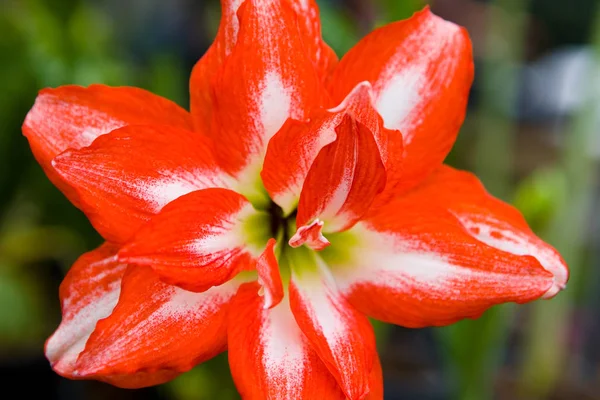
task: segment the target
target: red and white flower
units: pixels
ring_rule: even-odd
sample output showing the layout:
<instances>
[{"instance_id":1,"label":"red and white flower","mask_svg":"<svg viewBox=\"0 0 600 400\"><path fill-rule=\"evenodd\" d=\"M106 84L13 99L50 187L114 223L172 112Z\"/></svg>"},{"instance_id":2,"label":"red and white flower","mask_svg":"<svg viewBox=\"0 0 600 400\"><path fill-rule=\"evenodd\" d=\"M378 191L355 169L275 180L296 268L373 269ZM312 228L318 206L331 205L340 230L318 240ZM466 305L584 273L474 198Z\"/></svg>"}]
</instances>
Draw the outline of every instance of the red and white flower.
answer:
<instances>
[{"instance_id":1,"label":"red and white flower","mask_svg":"<svg viewBox=\"0 0 600 400\"><path fill-rule=\"evenodd\" d=\"M475 176L442 165L463 122L473 71L471 43L465 30L432 14L427 8L406 20L374 30L339 61L322 39L317 6L313 0L222 0L223 16L215 42L195 67L190 80L191 112L146 91L129 87L71 86L42 90L22 126L33 152L49 177L79 209L83 210L107 243L83 256L74 264L60 288L63 321L46 344L46 354L56 372L72 379L98 379L123 387L140 387L162 383L227 349L234 380L244 399L319 398L379 399L383 397L381 369L368 316L409 327L449 324L463 318L475 318L492 305L505 302L523 302L554 296L568 281L568 269L558 253L534 235L516 209L488 195Z\"/></svg>"}]
</instances>

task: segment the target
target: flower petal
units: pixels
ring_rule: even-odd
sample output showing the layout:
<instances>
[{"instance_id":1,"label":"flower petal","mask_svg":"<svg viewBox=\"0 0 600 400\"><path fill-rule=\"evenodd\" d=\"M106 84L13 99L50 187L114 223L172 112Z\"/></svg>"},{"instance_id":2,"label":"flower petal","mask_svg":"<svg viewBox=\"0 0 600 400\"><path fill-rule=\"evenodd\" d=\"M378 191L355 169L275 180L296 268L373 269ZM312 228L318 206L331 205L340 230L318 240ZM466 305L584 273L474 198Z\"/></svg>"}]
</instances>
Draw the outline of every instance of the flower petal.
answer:
<instances>
[{"instance_id":1,"label":"flower petal","mask_svg":"<svg viewBox=\"0 0 600 400\"><path fill-rule=\"evenodd\" d=\"M100 85L82 86L61 86L55 89L43 89L39 94L32 109L27 114L22 129L30 144L33 154L53 183L59 187L72 201L77 202L75 194L69 187L55 172L50 162L55 156L69 148L78 149L87 146L99 136L126 125L153 124L169 125L189 130L192 125L189 113L171 101L141 89L130 87L111 87Z\"/></svg>"},{"instance_id":2,"label":"flower petal","mask_svg":"<svg viewBox=\"0 0 600 400\"><path fill-rule=\"evenodd\" d=\"M100 137L91 146L65 152L53 159L53 166L63 179L78 191L81 202L80 208L87 214L95 228L109 241L121 243L128 239L139 227L171 201L191 191L211 187L226 187L228 176L218 168L212 156L207 139L195 132L167 126L127 126Z\"/></svg>"},{"instance_id":3,"label":"flower petal","mask_svg":"<svg viewBox=\"0 0 600 400\"><path fill-rule=\"evenodd\" d=\"M226 57L230 54L236 42L239 28L239 24L236 14L237 10L244 0L221 0L221 19L215 40L207 51L194 67L190 77L190 107L194 125L199 132L211 133L211 126L213 110L213 101L211 95L213 82Z\"/></svg>"},{"instance_id":4,"label":"flower petal","mask_svg":"<svg viewBox=\"0 0 600 400\"><path fill-rule=\"evenodd\" d=\"M265 301L264 308L269 309L280 303L284 296L284 292L278 262L274 252L274 248L276 244L275 239L269 239L265 249L257 261L256 267L259 278L258 281L262 286L261 291L264 292Z\"/></svg>"},{"instance_id":5,"label":"flower petal","mask_svg":"<svg viewBox=\"0 0 600 400\"><path fill-rule=\"evenodd\" d=\"M370 390L368 395L365 398L365 400L383 400L384 396L383 377L383 373L379 355L375 352L375 358L374 363L369 379L369 386Z\"/></svg>"},{"instance_id":6,"label":"flower petal","mask_svg":"<svg viewBox=\"0 0 600 400\"><path fill-rule=\"evenodd\" d=\"M289 119L269 142L261 174L262 181L272 200L282 208L286 216L290 214L296 209L304 181L313 162L323 147L335 141L336 137L335 129L341 119L340 115L320 112L316 112L311 118L309 122L305 122Z\"/></svg>"},{"instance_id":7,"label":"flower petal","mask_svg":"<svg viewBox=\"0 0 600 400\"><path fill-rule=\"evenodd\" d=\"M280 128L289 116L303 121L311 108L319 105L322 94L319 78L310 60L305 53L303 40L300 35L296 16L293 10L285 1L246 0L238 12L240 27L237 42L226 62L216 78L213 92L215 101L214 117L212 135L216 138L215 147L218 160L228 172L244 180L259 179L252 174L258 174L268 141ZM255 184L251 180L248 185Z\"/></svg>"},{"instance_id":8,"label":"flower petal","mask_svg":"<svg viewBox=\"0 0 600 400\"><path fill-rule=\"evenodd\" d=\"M141 228L119 253L119 259L129 263L148 266L158 273L165 282L193 291L203 291L226 282L242 270L253 269L270 235L270 227L268 223L268 214L254 211L251 205L243 196L226 189L206 189L188 194L170 203L148 223ZM253 237L260 237L259 243L251 243Z\"/></svg>"},{"instance_id":9,"label":"flower petal","mask_svg":"<svg viewBox=\"0 0 600 400\"><path fill-rule=\"evenodd\" d=\"M338 63L338 59L335 53L323 40L321 33L321 22L318 4L315 0L288 0L297 15L300 32L309 57L313 63L318 74L324 82L328 79L330 74Z\"/></svg>"},{"instance_id":10,"label":"flower petal","mask_svg":"<svg viewBox=\"0 0 600 400\"><path fill-rule=\"evenodd\" d=\"M300 328L325 364L349 399L363 399L370 391L369 383L376 353L374 332L368 319L351 306L337 289L333 278L325 265L309 249L301 248L293 251L290 260L292 275L290 286L290 305L295 318Z\"/></svg>"},{"instance_id":11,"label":"flower petal","mask_svg":"<svg viewBox=\"0 0 600 400\"><path fill-rule=\"evenodd\" d=\"M196 64L193 69L190 80L191 113L194 119L194 124L199 131L210 132L213 112L213 100L211 96L215 77L226 59L231 53L237 41L239 29L239 22L236 14L243 0L221 0L221 20L215 40L203 57ZM338 60L336 54L323 40L321 34L321 25L318 6L315 0L288 0L287 2L296 14L299 32L306 54L313 65L320 79L324 82L337 64Z\"/></svg>"},{"instance_id":12,"label":"flower petal","mask_svg":"<svg viewBox=\"0 0 600 400\"><path fill-rule=\"evenodd\" d=\"M117 261L116 253L118 248L109 244L104 244L98 248L81 256L71 268L60 286L60 294L62 313L62 320L60 325L53 335L47 340L45 347L45 353L54 370L62 376L73 378L77 359L94 329L98 320L108 317L117 303L121 288L121 280L126 269L126 265Z\"/></svg>"},{"instance_id":13,"label":"flower petal","mask_svg":"<svg viewBox=\"0 0 600 400\"><path fill-rule=\"evenodd\" d=\"M407 198L414 202L435 203L451 212L474 237L491 246L516 255L530 255L536 258L546 270L550 271L554 276L554 283L551 289L545 294L545 298L552 297L565 287L569 276L569 270L564 260L556 250L535 235L520 212L512 206L490 195L475 175L464 171L459 171L445 165L441 167L416 189L407 194Z\"/></svg>"},{"instance_id":14,"label":"flower petal","mask_svg":"<svg viewBox=\"0 0 600 400\"><path fill-rule=\"evenodd\" d=\"M342 58L331 79L331 90L334 100L340 101L359 82L367 80L373 84L376 108L385 122L385 127L401 131L404 141L403 168L401 174L402 187L407 188L415 185L440 165L454 143L465 114L469 90L473 77L473 63L471 45L467 32L463 29L434 15L426 8L409 19L390 24L374 31L362 40ZM389 176L390 182L396 183L396 177Z\"/></svg>"},{"instance_id":15,"label":"flower petal","mask_svg":"<svg viewBox=\"0 0 600 400\"><path fill-rule=\"evenodd\" d=\"M239 284L233 281L202 293L189 292L163 283L152 270L144 267L130 267L124 277L119 302L109 317L99 321L84 350L79 357L74 374L80 378L102 380L123 387L139 387L163 383L148 379L148 374L162 378L163 382L226 350L226 342L228 304Z\"/></svg>"},{"instance_id":16,"label":"flower petal","mask_svg":"<svg viewBox=\"0 0 600 400\"><path fill-rule=\"evenodd\" d=\"M372 104L371 84L363 82L356 86L346 98L335 108L325 111L314 112L307 124L289 119L282 128L270 141L261 174L265 187L274 201L283 208L285 215L289 214L296 206L302 190L306 190L308 171L313 170L312 185L318 185L306 191L306 195L320 201L323 208L334 193L323 193L329 190L334 190L344 176L343 172L352 171L357 165L360 171L364 171L366 167L376 169L368 185L361 188L360 199L347 198L346 206L351 209L354 216L346 215L350 220L337 222L343 224L352 224L357 214L362 214L369 206L377 190L373 191L377 186L385 173L399 167L390 154L401 150L401 136L396 149L389 146L388 137L395 133L383 128L383 122ZM303 215L299 226L318 216L318 204L311 204L308 210L305 203L303 213L312 215ZM338 153L338 168L335 174L329 172L331 167L323 164L334 163L331 152ZM357 156L369 156L372 160L363 160L358 164ZM356 142L361 139L364 145L354 149ZM337 197L340 202L344 200L345 194ZM328 183L318 182L324 179L333 181ZM323 168L328 169L328 173L323 175ZM383 163L385 171L378 167ZM314 165L319 157L319 165ZM353 204L351 200L360 200ZM328 204L335 207L342 205ZM357 155L354 150L360 150ZM355 189L361 186L357 184Z\"/></svg>"},{"instance_id":17,"label":"flower petal","mask_svg":"<svg viewBox=\"0 0 600 400\"><path fill-rule=\"evenodd\" d=\"M337 249L337 253L324 251L322 255L333 270L338 285L357 309L368 315L384 321L408 327L436 326L449 324L464 318L475 318L488 308L499 303L510 302L524 303L542 297L552 285L553 277L532 256L518 256L491 247L470 236L456 218L444 209L423 204L427 200L414 201L400 198L380 209L370 217L339 237L330 237L332 244L329 249Z\"/></svg>"},{"instance_id":18,"label":"flower petal","mask_svg":"<svg viewBox=\"0 0 600 400\"><path fill-rule=\"evenodd\" d=\"M264 309L262 299L257 295L258 283L249 283L241 286L231 305L228 335L229 361L233 378L242 398L250 400L275 399L344 399L344 395L323 363L312 349L296 323L290 310L287 298L272 309Z\"/></svg>"},{"instance_id":19,"label":"flower petal","mask_svg":"<svg viewBox=\"0 0 600 400\"><path fill-rule=\"evenodd\" d=\"M347 229L354 225L366 212L377 195L384 189L386 182L386 171L380 155L379 150L372 133L366 126L346 115L336 130L337 139L332 143L323 147L314 161L303 185L298 207L297 226L301 227L317 218L324 221L324 230L329 233Z\"/></svg>"}]
</instances>

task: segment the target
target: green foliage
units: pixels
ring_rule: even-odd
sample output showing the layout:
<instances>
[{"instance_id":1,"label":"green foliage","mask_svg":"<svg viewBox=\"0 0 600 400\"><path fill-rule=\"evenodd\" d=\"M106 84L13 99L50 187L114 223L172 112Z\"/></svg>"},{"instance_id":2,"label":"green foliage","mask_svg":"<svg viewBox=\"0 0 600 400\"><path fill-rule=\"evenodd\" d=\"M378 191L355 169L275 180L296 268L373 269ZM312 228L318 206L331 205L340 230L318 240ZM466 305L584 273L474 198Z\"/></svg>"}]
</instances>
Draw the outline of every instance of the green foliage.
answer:
<instances>
[{"instance_id":1,"label":"green foliage","mask_svg":"<svg viewBox=\"0 0 600 400\"><path fill-rule=\"evenodd\" d=\"M334 9L323 1L320 6L322 25L322 34L325 40L333 49L339 57L343 56L359 39L359 34L355 23L349 15Z\"/></svg>"},{"instance_id":2,"label":"green foliage","mask_svg":"<svg viewBox=\"0 0 600 400\"><path fill-rule=\"evenodd\" d=\"M508 329L507 320L511 318L514 309L512 305L508 304L494 307L485 312L481 317L475 320L465 320L447 327L436 330L442 346L442 350L447 367L447 373L451 383L452 399L467 400L475 400L490 399L493 392L494 382L497 367L503 360L504 355L502 350L505 346Z\"/></svg>"},{"instance_id":3,"label":"green foliage","mask_svg":"<svg viewBox=\"0 0 600 400\"><path fill-rule=\"evenodd\" d=\"M564 206L567 199L568 182L565 174L563 170L556 168L546 168L537 170L517 186L513 204L521 211L528 222L536 231L543 231L548 228L550 221L555 216L558 209Z\"/></svg>"},{"instance_id":4,"label":"green foliage","mask_svg":"<svg viewBox=\"0 0 600 400\"><path fill-rule=\"evenodd\" d=\"M10 355L33 348L39 349L46 337L49 311L48 303L45 298L47 295L41 286L41 282L33 275L24 271L17 265L0 261L0 311L0 355Z\"/></svg>"},{"instance_id":5,"label":"green foliage","mask_svg":"<svg viewBox=\"0 0 600 400\"><path fill-rule=\"evenodd\" d=\"M377 25L383 25L392 22L410 17L415 11L420 10L426 5L427 1L421 0L405 0L401 1L395 0L378 0L377 2L381 11L379 20Z\"/></svg>"}]
</instances>

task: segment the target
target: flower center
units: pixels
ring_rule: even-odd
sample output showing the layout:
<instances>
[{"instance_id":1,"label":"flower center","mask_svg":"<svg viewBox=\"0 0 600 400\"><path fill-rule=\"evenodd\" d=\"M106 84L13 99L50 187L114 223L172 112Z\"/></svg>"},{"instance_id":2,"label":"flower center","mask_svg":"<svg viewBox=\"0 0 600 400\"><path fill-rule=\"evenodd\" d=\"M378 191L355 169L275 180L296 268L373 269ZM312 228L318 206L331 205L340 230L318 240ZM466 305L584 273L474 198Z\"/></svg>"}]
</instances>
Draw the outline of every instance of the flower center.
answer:
<instances>
[{"instance_id":1,"label":"flower center","mask_svg":"<svg viewBox=\"0 0 600 400\"><path fill-rule=\"evenodd\" d=\"M286 215L282 208L272 201L271 201L267 210L264 210L269 214L270 230L271 236L283 245L289 245L292 247L297 247L305 243L307 241L299 238L296 229L296 223L297 209L294 209L290 214Z\"/></svg>"},{"instance_id":2,"label":"flower center","mask_svg":"<svg viewBox=\"0 0 600 400\"><path fill-rule=\"evenodd\" d=\"M245 226L246 239L254 246L256 251L263 248L268 238L274 238L282 248L287 247L295 248L305 246L313 250L319 251L324 249L330 245L329 240L323 236L322 231L325 222L317 218L309 224L297 228L296 221L298 211L297 206L287 213L283 208L270 199L259 178L255 184L237 188L239 192L244 194L253 206L256 216L247 220Z\"/></svg>"},{"instance_id":3,"label":"flower center","mask_svg":"<svg viewBox=\"0 0 600 400\"><path fill-rule=\"evenodd\" d=\"M289 225L289 222L295 220L296 215L296 211L285 217L282 208L272 201L271 200L267 211L269 214L270 226L271 234L273 238L280 238L287 240L288 236L287 229ZM282 237L279 235L283 235Z\"/></svg>"},{"instance_id":4,"label":"flower center","mask_svg":"<svg viewBox=\"0 0 600 400\"><path fill-rule=\"evenodd\" d=\"M297 229L296 224L296 220L297 208L290 214L286 216L282 208L271 201L268 210L270 218L270 228L272 237L276 238L282 242L287 244L293 248L296 248L305 245L314 250L320 251L331 244L322 234L322 230L324 223L320 219L316 219L310 224Z\"/></svg>"}]
</instances>

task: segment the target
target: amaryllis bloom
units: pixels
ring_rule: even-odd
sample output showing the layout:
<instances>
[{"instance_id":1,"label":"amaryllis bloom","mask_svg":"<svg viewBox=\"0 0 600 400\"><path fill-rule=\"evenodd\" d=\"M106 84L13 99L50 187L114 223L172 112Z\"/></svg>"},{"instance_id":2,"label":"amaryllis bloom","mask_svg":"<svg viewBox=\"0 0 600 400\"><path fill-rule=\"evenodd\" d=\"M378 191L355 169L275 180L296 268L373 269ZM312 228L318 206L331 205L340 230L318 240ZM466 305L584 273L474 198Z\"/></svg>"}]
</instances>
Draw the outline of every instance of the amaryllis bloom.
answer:
<instances>
[{"instance_id":1,"label":"amaryllis bloom","mask_svg":"<svg viewBox=\"0 0 600 400\"><path fill-rule=\"evenodd\" d=\"M130 388L160 384L227 349L235 385L244 399L381 399L383 395L381 370L369 317L408 327L439 326L478 316L489 307L504 302L521 303L554 296L567 282L568 270L558 253L534 235L518 211L488 194L474 175L442 165L463 120L473 73L472 46L465 30L432 14L427 8L408 19L375 30L339 60L321 38L318 8L313 0L222 0L223 15L216 40L194 68L190 80L191 112L146 91L130 87L67 86L41 91L22 128L37 159L50 178L88 218L107 243L79 258L60 287L63 321L46 343L46 355L57 373L72 379L95 379Z\"/></svg>"}]
</instances>

